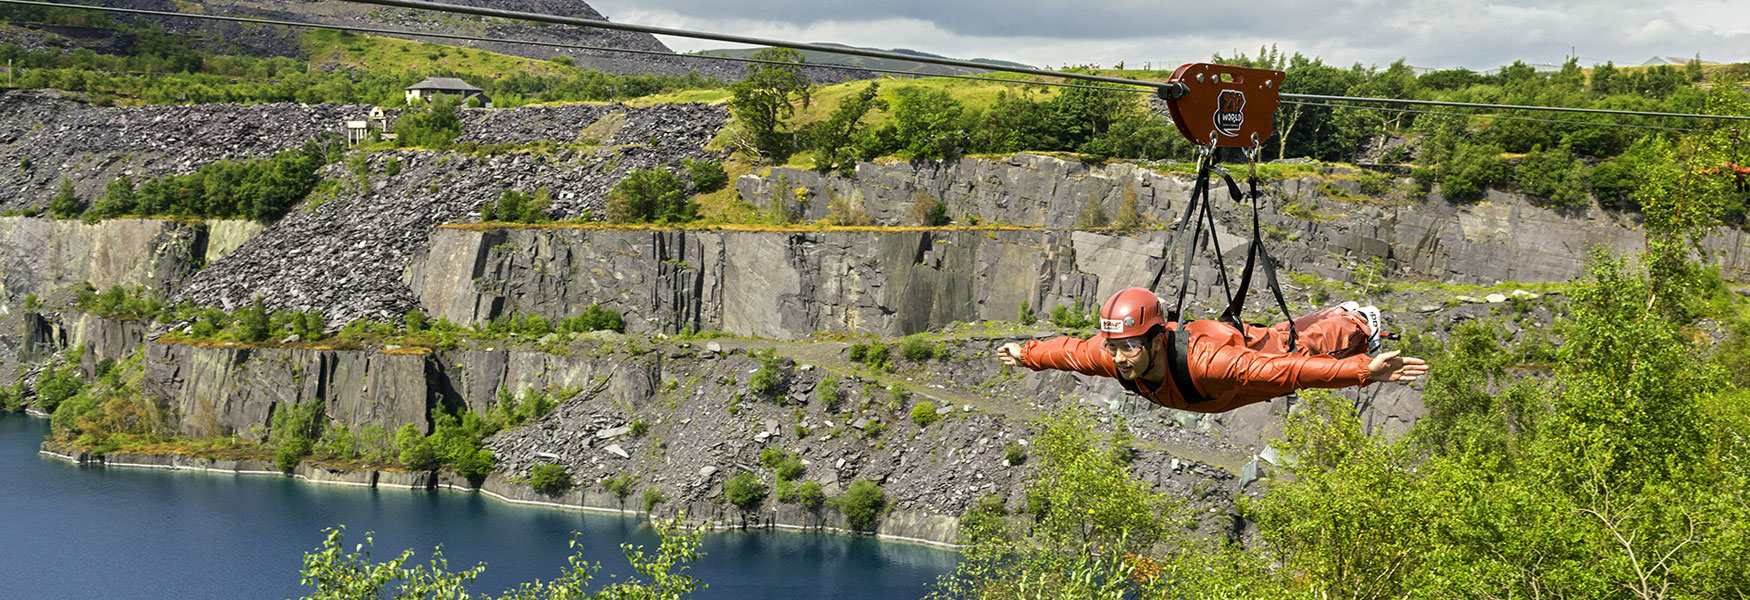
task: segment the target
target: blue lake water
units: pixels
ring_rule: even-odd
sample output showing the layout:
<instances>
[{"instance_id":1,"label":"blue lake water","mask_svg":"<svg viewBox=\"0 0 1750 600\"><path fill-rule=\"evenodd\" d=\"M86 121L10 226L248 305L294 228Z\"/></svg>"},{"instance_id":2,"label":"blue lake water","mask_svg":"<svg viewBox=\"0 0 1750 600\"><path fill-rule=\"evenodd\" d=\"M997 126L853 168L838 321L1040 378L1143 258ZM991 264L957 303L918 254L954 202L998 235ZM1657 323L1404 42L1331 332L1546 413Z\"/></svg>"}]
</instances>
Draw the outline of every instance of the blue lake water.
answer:
<instances>
[{"instance_id":1,"label":"blue lake water","mask_svg":"<svg viewBox=\"0 0 1750 600\"><path fill-rule=\"evenodd\" d=\"M308 592L297 581L302 554L320 545L323 527L346 524L348 545L362 541L365 531L375 532L375 558L385 560L411 547L421 560L439 543L454 570L484 562L488 567L473 589L495 594L522 581L554 578L565 565L572 531L580 532L586 558L601 565L597 583L631 575L618 544L658 545L654 531L637 519L510 505L472 494L417 492L312 485L287 478L130 469L82 468L36 453L48 421L0 413L0 599L108 598L113 599L289 598ZM957 556L952 552L908 544L878 542L871 538L780 531L708 534L690 572L709 587L693 597L704 599L783 598L916 598L927 592L937 576L952 570Z\"/></svg>"}]
</instances>

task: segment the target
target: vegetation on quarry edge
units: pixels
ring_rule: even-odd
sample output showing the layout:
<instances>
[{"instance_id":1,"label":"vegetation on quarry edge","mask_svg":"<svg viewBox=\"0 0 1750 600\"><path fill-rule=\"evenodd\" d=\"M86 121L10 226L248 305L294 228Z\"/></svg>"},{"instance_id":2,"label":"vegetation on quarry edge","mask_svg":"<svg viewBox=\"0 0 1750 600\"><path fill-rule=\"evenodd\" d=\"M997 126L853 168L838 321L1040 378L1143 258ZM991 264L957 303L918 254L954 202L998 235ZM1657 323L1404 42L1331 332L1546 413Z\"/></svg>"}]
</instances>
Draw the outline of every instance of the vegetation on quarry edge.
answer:
<instances>
[{"instance_id":1,"label":"vegetation on quarry edge","mask_svg":"<svg viewBox=\"0 0 1750 600\"><path fill-rule=\"evenodd\" d=\"M1478 325L1460 326L1440 349L1423 396L1430 413L1400 440L1366 434L1352 403L1329 393L1303 393L1278 444L1292 460L1262 493L1239 504L1234 537L1208 540L1187 533L1187 508L1134 477L1126 432L1097 435L1089 416L1073 412L1043 417L1032 449L1007 458L1034 467L1022 497L982 499L961 517L962 561L937 592L951 598L1168 598L1439 597L1716 598L1750 594L1750 445L1750 308L1711 279L1693 253L1700 237L1721 224L1743 223L1747 191L1721 165L1744 163L1740 133L1723 127L1676 134L1632 135L1589 117L1534 125L1497 115L1409 115L1303 105L1281 113L1275 155L1349 161L1381 133L1417 140L1415 150L1386 150L1381 162L1413 163L1411 183L1464 203L1491 186L1510 185L1566 208L1590 202L1640 212L1650 243L1639 261L1598 255L1583 278L1567 286L1554 342L1533 346ZM731 87L732 131L725 136L739 161L782 164L804 155L825 172L885 155L939 160L976 152L1040 150L1134 159L1182 158L1188 150L1157 116L1097 91L999 94L985 106L907 82L841 84L849 92L827 113L814 112L819 93L785 66L772 66ZM263 444L229 446L172 436L161 408L142 399L140 355L98 366L94 382L80 376L76 351L60 358L27 389L21 381L0 394L8 409L29 401L51 413L54 439L98 450L159 443L272 457L283 469L306 458L415 469L447 468L472 479L495 468L483 437L539 419L568 393L561 389L502 390L491 411L434 412L432 433L327 424L315 402L276 412ZM1270 50L1235 62L1287 68L1294 91L1746 114L1744 92L1730 72L1708 80L1700 69L1583 70L1572 62L1550 75L1517 64L1490 76L1458 70L1416 75L1400 63L1385 69L1344 69ZM460 340L624 329L619 315L599 306L562 322L519 315L467 329L411 312L402 324L351 324L331 335L318 314L271 312L258 303L233 313L155 303L140 292L88 290L82 311L185 322L189 341L252 344L292 335L305 342L410 338L437 348ZM90 85L87 72L137 68L165 73L102 80L97 93L152 100L151 84L197 91L196 83L258 101L283 79L316 95L358 84L350 79L323 80L299 63L235 62L177 52L166 48L132 57L11 54L44 78L34 86ZM316 598L463 597L482 566L454 572L439 554L422 566L405 553L381 562L334 530L302 562L301 579ZM592 564L575 555L556 579L520 587L507 597L680 598L698 588L684 567L698 558L698 533L670 524L655 555L627 549L639 579L591 590ZM209 170L199 185L245 189L200 198L223 213L177 215L273 218L314 170L303 153ZM831 500L797 482L796 461L780 452L760 458L776 489L753 477L725 487L725 500L747 511L770 500L839 509L855 523L873 523L887 503L878 486L864 481ZM659 169L614 192L621 220L675 223L705 213L694 204L716 176ZM925 337L895 342L861 340L846 353L870 370L888 369L894 359L931 360L942 350ZM540 190L507 190L492 209L507 222L541 221ZM453 108L433 105L409 136L441 147ZM527 483L544 493L561 493L579 484L557 464L532 471ZM220 85L209 79L225 68L266 70L260 81ZM783 364L768 353L746 383L756 395ZM1060 328L1087 327L1081 311L1055 306L1048 318ZM954 223L944 207L919 202L919 225ZM49 209L64 216L90 215L75 197ZM908 414L924 427L941 416L920 402ZM783 224L794 212L779 201L768 219ZM602 484L624 500L635 482ZM1544 367L1538 378L1514 368L1528 360ZM831 224L864 221L848 206ZM1039 318L1023 305L1021 321Z\"/></svg>"}]
</instances>

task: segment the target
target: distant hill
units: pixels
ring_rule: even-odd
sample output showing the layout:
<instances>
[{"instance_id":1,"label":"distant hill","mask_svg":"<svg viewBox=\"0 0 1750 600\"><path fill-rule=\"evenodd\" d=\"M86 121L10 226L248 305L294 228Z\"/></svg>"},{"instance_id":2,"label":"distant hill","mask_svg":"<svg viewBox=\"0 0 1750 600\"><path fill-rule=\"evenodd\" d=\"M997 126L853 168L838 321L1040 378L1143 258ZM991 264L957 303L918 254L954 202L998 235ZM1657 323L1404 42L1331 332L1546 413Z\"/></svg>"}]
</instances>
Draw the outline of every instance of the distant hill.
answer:
<instances>
[{"instance_id":1,"label":"distant hill","mask_svg":"<svg viewBox=\"0 0 1750 600\"><path fill-rule=\"evenodd\" d=\"M256 17L330 25L378 27L639 50L659 54L634 54L493 42L471 42L414 36L416 40L444 45L471 47L537 59L568 57L576 66L623 74L685 74L691 72L723 80L738 80L745 72L743 65L676 54L652 35L584 27L543 24L374 6L335 0L71 0L124 8ZM150 21L170 32L195 36L203 51L268 56L304 56L300 30L174 18L117 16L105 17L119 22ZM127 40L113 40L104 28L43 26L39 11L0 5L0 22L16 23L27 27L0 26L0 41L31 47L77 45L102 52L126 50ZM609 19L582 0L450 0L454 3L605 20ZM810 69L810 77L821 82L843 81L868 74L840 69Z\"/></svg>"},{"instance_id":2,"label":"distant hill","mask_svg":"<svg viewBox=\"0 0 1750 600\"><path fill-rule=\"evenodd\" d=\"M983 73L987 70L938 65L811 51L803 51L804 60L809 63L844 65L859 68L895 70L929 76L938 75L962 75ZM693 52L698 55L741 58L751 57L759 49L711 49ZM834 43L816 43L822 46L876 50L923 57L952 58L909 49L889 49L867 48ZM1035 68L1031 65L991 59L976 58L966 60L1000 66Z\"/></svg>"}]
</instances>

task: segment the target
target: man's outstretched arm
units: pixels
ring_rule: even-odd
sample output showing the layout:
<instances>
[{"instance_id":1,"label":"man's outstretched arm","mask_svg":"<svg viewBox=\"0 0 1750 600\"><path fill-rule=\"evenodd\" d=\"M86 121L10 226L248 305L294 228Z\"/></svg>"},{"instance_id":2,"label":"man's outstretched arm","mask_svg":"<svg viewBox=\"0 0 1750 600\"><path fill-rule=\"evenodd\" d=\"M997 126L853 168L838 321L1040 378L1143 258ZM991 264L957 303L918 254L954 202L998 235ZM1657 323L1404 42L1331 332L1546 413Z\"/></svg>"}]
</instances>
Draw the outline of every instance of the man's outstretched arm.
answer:
<instances>
[{"instance_id":1,"label":"man's outstretched arm","mask_svg":"<svg viewBox=\"0 0 1750 600\"><path fill-rule=\"evenodd\" d=\"M1007 343L997 349L998 359L1005 364L1024 366L1033 370L1056 369L1107 377L1117 377L1117 371L1111 355L1104 350L1104 335L1097 335L1091 338L1083 339L1068 336L1020 343Z\"/></svg>"}]
</instances>

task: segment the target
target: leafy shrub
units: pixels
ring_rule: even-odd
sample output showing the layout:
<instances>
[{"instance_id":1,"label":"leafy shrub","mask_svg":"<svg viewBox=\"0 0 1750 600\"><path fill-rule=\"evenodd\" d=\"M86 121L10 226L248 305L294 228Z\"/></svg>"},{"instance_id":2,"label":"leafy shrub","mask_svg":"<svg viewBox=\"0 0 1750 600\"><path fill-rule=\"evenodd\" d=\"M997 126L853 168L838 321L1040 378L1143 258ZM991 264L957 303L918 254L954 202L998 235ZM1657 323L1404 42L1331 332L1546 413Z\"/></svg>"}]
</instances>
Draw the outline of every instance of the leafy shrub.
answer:
<instances>
[{"instance_id":1,"label":"leafy shrub","mask_svg":"<svg viewBox=\"0 0 1750 600\"><path fill-rule=\"evenodd\" d=\"M269 312L258 298L235 313L234 326L229 332L233 340L248 343L267 341L271 332Z\"/></svg>"},{"instance_id":2,"label":"leafy shrub","mask_svg":"<svg viewBox=\"0 0 1750 600\"><path fill-rule=\"evenodd\" d=\"M399 450L398 459L403 467L416 471L427 471L435 469L441 464L437 450L428 436L423 435L415 425L410 423L402 426L396 433L396 446Z\"/></svg>"},{"instance_id":3,"label":"leafy shrub","mask_svg":"<svg viewBox=\"0 0 1750 600\"><path fill-rule=\"evenodd\" d=\"M926 428L941 419L941 415L932 401L925 400L919 402L913 406L910 412L910 416L912 421L922 428Z\"/></svg>"},{"instance_id":4,"label":"leafy shrub","mask_svg":"<svg viewBox=\"0 0 1750 600\"><path fill-rule=\"evenodd\" d=\"M660 489L654 487L644 488L642 495L642 503L643 511L647 513L653 512L656 507L666 501L666 497Z\"/></svg>"},{"instance_id":5,"label":"leafy shrub","mask_svg":"<svg viewBox=\"0 0 1750 600\"><path fill-rule=\"evenodd\" d=\"M768 351L758 356L760 366L749 379L748 390L759 396L769 399L776 399L783 391L786 379L783 362L775 353Z\"/></svg>"},{"instance_id":6,"label":"leafy shrub","mask_svg":"<svg viewBox=\"0 0 1750 600\"><path fill-rule=\"evenodd\" d=\"M86 211L86 203L76 195L71 181L64 176L60 181L57 193L53 197L48 208L50 215L60 219L70 219L78 217Z\"/></svg>"},{"instance_id":7,"label":"leafy shrub","mask_svg":"<svg viewBox=\"0 0 1750 600\"><path fill-rule=\"evenodd\" d=\"M626 498L630 496L634 485L636 484L636 480L630 473L623 473L608 478L603 481L604 488L611 493L623 504Z\"/></svg>"},{"instance_id":8,"label":"leafy shrub","mask_svg":"<svg viewBox=\"0 0 1750 600\"><path fill-rule=\"evenodd\" d=\"M1481 198L1489 186L1506 180L1507 167L1500 157L1503 151L1501 147L1493 144L1476 144L1460 143L1447 161L1439 166L1438 182L1442 194L1450 201L1467 201Z\"/></svg>"},{"instance_id":9,"label":"leafy shrub","mask_svg":"<svg viewBox=\"0 0 1750 600\"><path fill-rule=\"evenodd\" d=\"M708 160L682 159L682 164L687 174L687 187L693 194L704 194L714 192L724 188L728 182L728 175L720 162Z\"/></svg>"},{"instance_id":10,"label":"leafy shrub","mask_svg":"<svg viewBox=\"0 0 1750 600\"><path fill-rule=\"evenodd\" d=\"M838 411L842 402L842 393L839 388L840 380L838 376L828 373L817 383L814 391L816 400L830 413Z\"/></svg>"},{"instance_id":11,"label":"leafy shrub","mask_svg":"<svg viewBox=\"0 0 1750 600\"><path fill-rule=\"evenodd\" d=\"M1569 208L1583 208L1589 204L1587 189L1588 178L1585 165L1571 154L1567 148L1544 149L1536 145L1524 158L1515 171L1515 182L1522 192L1539 197L1548 198L1554 205Z\"/></svg>"},{"instance_id":12,"label":"leafy shrub","mask_svg":"<svg viewBox=\"0 0 1750 600\"><path fill-rule=\"evenodd\" d=\"M99 315L107 318L127 320L146 320L156 317L164 308L163 302L143 288L114 286L98 294L89 289L81 290L75 303L75 307L82 312Z\"/></svg>"},{"instance_id":13,"label":"leafy shrub","mask_svg":"<svg viewBox=\"0 0 1750 600\"><path fill-rule=\"evenodd\" d=\"M274 448L276 466L284 471L291 471L304 456L311 454L316 441L322 435L326 419L321 402L312 400L307 402L278 406L270 422L269 444Z\"/></svg>"},{"instance_id":14,"label":"leafy shrub","mask_svg":"<svg viewBox=\"0 0 1750 600\"><path fill-rule=\"evenodd\" d=\"M312 454L316 459L335 461L350 461L357 460L361 457L355 436L347 427L341 424L335 423L324 427L320 438L316 442L312 450Z\"/></svg>"},{"instance_id":15,"label":"leafy shrub","mask_svg":"<svg viewBox=\"0 0 1750 600\"><path fill-rule=\"evenodd\" d=\"M901 356L910 361L925 361L940 357L944 357L946 353L940 344L933 342L918 334L914 334L901 339L898 345Z\"/></svg>"},{"instance_id":16,"label":"leafy shrub","mask_svg":"<svg viewBox=\"0 0 1750 600\"><path fill-rule=\"evenodd\" d=\"M601 306L599 303L592 303L584 312L578 315L561 321L558 329L563 332L572 333L595 331L608 331L623 332L625 328L624 319L619 311Z\"/></svg>"},{"instance_id":17,"label":"leafy shrub","mask_svg":"<svg viewBox=\"0 0 1750 600\"><path fill-rule=\"evenodd\" d=\"M469 452L465 453L453 460L452 465L456 472L467 480L473 485L478 486L496 467L496 459L492 452L484 448L476 448Z\"/></svg>"},{"instance_id":18,"label":"leafy shrub","mask_svg":"<svg viewBox=\"0 0 1750 600\"><path fill-rule=\"evenodd\" d=\"M745 511L757 509L769 493L768 487L753 474L744 471L730 478L724 485L724 498L731 504Z\"/></svg>"},{"instance_id":19,"label":"leafy shrub","mask_svg":"<svg viewBox=\"0 0 1750 600\"><path fill-rule=\"evenodd\" d=\"M438 96L422 106L409 109L398 116L394 124L397 146L436 149L447 148L461 133L461 124L457 111L459 100L447 94Z\"/></svg>"},{"instance_id":20,"label":"leafy shrub","mask_svg":"<svg viewBox=\"0 0 1750 600\"><path fill-rule=\"evenodd\" d=\"M1634 197L1634 193L1639 184L1631 159L1627 157L1619 157L1601 162L1590 170L1586 183L1591 192L1604 208L1615 210L1638 210L1639 206Z\"/></svg>"},{"instance_id":21,"label":"leafy shrub","mask_svg":"<svg viewBox=\"0 0 1750 600\"><path fill-rule=\"evenodd\" d=\"M853 482L845 493L833 499L833 506L845 515L848 523L854 531L865 532L873 531L878 523L880 515L885 508L886 502L885 494L877 484L871 481L859 479Z\"/></svg>"},{"instance_id":22,"label":"leafy shrub","mask_svg":"<svg viewBox=\"0 0 1750 600\"><path fill-rule=\"evenodd\" d=\"M1050 313L1050 319L1053 324L1059 327L1069 329L1085 329L1093 326L1096 320L1092 313L1084 312L1077 309L1073 309L1066 305L1056 305Z\"/></svg>"},{"instance_id":23,"label":"leafy shrub","mask_svg":"<svg viewBox=\"0 0 1750 600\"><path fill-rule=\"evenodd\" d=\"M1026 448L1016 441L1009 441L1004 448L1004 455L1006 463L1013 466L1022 464L1026 462L1027 456Z\"/></svg>"},{"instance_id":24,"label":"leafy shrub","mask_svg":"<svg viewBox=\"0 0 1750 600\"><path fill-rule=\"evenodd\" d=\"M759 459L762 465L772 470L778 481L782 482L796 480L804 474L805 468L801 460L795 453L773 447L769 447L762 450Z\"/></svg>"},{"instance_id":25,"label":"leafy shrub","mask_svg":"<svg viewBox=\"0 0 1750 600\"><path fill-rule=\"evenodd\" d=\"M870 342L868 343L853 343L848 350L848 358L853 362L860 363L878 370L891 370L891 351L889 346L879 342Z\"/></svg>"},{"instance_id":26,"label":"leafy shrub","mask_svg":"<svg viewBox=\"0 0 1750 600\"><path fill-rule=\"evenodd\" d=\"M825 505L826 499L823 488L819 482L813 481L808 481L800 484L796 491L796 503L811 511L817 511Z\"/></svg>"},{"instance_id":27,"label":"leafy shrub","mask_svg":"<svg viewBox=\"0 0 1750 600\"><path fill-rule=\"evenodd\" d=\"M547 212L551 204L551 197L546 188L539 188L532 194L526 193L515 190L504 190L498 200L485 202L480 209L482 222L542 223L551 220Z\"/></svg>"},{"instance_id":28,"label":"leafy shrub","mask_svg":"<svg viewBox=\"0 0 1750 600\"><path fill-rule=\"evenodd\" d=\"M574 485L572 475L567 468L561 465L549 463L541 463L532 468L528 477L528 483L536 492L549 496L559 496L568 492Z\"/></svg>"},{"instance_id":29,"label":"leafy shrub","mask_svg":"<svg viewBox=\"0 0 1750 600\"><path fill-rule=\"evenodd\" d=\"M1037 316L1034 312L1028 300L1022 300L1018 309L1017 320L1023 324L1031 324L1037 321Z\"/></svg>"},{"instance_id":30,"label":"leafy shrub","mask_svg":"<svg viewBox=\"0 0 1750 600\"><path fill-rule=\"evenodd\" d=\"M608 201L608 217L610 221L625 223L655 222L664 223L679 223L695 220L698 207L688 198L683 181L668 170L660 168L635 169L610 190Z\"/></svg>"},{"instance_id":31,"label":"leafy shrub","mask_svg":"<svg viewBox=\"0 0 1750 600\"><path fill-rule=\"evenodd\" d=\"M649 423L641 419L634 419L630 425L630 434L635 438L642 438L649 432Z\"/></svg>"}]
</instances>

